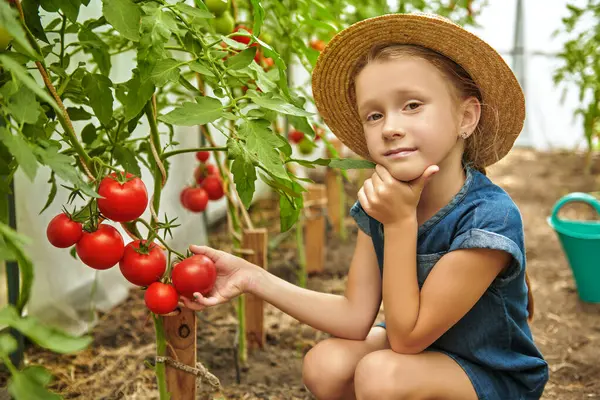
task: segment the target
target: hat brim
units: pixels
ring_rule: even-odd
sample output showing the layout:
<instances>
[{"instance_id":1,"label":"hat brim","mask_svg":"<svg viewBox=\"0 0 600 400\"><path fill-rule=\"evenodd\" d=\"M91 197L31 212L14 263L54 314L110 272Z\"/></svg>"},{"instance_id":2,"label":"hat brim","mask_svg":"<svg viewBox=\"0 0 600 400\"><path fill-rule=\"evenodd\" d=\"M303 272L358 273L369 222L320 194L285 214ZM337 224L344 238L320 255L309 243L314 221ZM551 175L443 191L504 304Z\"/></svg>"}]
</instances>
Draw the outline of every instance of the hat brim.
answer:
<instances>
[{"instance_id":1,"label":"hat brim","mask_svg":"<svg viewBox=\"0 0 600 400\"><path fill-rule=\"evenodd\" d=\"M324 121L335 135L349 148L360 156L370 160L361 122L349 93L352 71L357 61L376 45L397 43L423 46L444 55L463 67L471 76L480 89L483 102L482 112L479 125L482 137L478 139L478 146L482 153L479 159L483 167L493 164L505 156L510 150L523 127L525 116L525 102L523 92L514 74L503 59L493 48L473 34L448 20L435 16L412 14L389 14L360 21L343 30L333 37L319 57L313 72L312 90L316 106Z\"/></svg>"}]
</instances>

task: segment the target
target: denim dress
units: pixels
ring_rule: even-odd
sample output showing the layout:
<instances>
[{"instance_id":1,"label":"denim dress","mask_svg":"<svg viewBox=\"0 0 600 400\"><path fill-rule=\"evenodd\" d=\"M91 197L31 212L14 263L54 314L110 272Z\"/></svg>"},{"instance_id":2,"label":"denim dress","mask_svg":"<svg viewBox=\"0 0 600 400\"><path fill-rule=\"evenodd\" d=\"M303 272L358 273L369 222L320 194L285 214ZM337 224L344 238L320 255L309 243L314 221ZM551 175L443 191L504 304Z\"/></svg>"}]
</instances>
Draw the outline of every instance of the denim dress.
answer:
<instances>
[{"instance_id":1,"label":"denim dress","mask_svg":"<svg viewBox=\"0 0 600 400\"><path fill-rule=\"evenodd\" d=\"M548 380L548 365L534 343L528 323L527 298L528 290L525 281L526 260L525 256L523 224L520 211L507 193L479 171L466 165L466 181L461 189L448 204L418 228L417 249L417 274L420 288L438 260L447 253L459 249L482 248L503 250L512 255L511 264L500 274L468 313L430 346L427 350L445 353L461 366L471 380L479 399L492 400L520 400L539 399ZM357 200L349 212L361 230L371 237L378 260L380 270L383 278L384 230L382 224L368 215Z\"/></svg>"}]
</instances>

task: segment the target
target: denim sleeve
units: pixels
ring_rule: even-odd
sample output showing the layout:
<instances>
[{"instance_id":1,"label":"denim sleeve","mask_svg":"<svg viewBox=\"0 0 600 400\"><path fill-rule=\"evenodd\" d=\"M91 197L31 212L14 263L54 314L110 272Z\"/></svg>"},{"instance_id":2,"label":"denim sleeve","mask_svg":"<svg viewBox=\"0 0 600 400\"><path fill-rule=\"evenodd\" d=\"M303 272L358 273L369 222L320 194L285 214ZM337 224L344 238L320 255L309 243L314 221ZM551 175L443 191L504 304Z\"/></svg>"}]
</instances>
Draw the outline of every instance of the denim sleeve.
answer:
<instances>
[{"instance_id":1,"label":"denim sleeve","mask_svg":"<svg viewBox=\"0 0 600 400\"><path fill-rule=\"evenodd\" d=\"M504 285L516 278L525 267L525 257L523 225L521 215L516 205L510 201L502 201L477 207L466 230L455 237L451 244L450 250L482 248L500 250L509 253L512 257L510 265L497 277L497 284Z\"/></svg>"},{"instance_id":2,"label":"denim sleeve","mask_svg":"<svg viewBox=\"0 0 600 400\"><path fill-rule=\"evenodd\" d=\"M356 201L353 205L350 210L350 214L354 219L361 230L368 235L371 236L370 230L369 217L361 206L359 201Z\"/></svg>"}]
</instances>

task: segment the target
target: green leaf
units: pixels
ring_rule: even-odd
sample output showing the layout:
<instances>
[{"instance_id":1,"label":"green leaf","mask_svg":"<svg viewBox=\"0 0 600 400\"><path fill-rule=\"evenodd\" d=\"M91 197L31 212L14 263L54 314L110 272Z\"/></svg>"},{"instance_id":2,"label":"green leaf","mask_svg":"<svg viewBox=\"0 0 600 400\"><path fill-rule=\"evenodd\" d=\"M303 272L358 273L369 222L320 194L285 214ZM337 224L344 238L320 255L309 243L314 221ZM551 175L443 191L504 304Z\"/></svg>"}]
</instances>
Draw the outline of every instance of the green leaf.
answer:
<instances>
[{"instance_id":1,"label":"green leaf","mask_svg":"<svg viewBox=\"0 0 600 400\"><path fill-rule=\"evenodd\" d=\"M122 35L127 39L136 42L140 40L140 30L141 10L132 0L103 0L102 12L107 21Z\"/></svg>"},{"instance_id":2,"label":"green leaf","mask_svg":"<svg viewBox=\"0 0 600 400\"><path fill-rule=\"evenodd\" d=\"M367 160L357 159L331 159L329 166L333 168L345 170L352 169L370 169L375 168L376 164L372 162Z\"/></svg>"},{"instance_id":3,"label":"green leaf","mask_svg":"<svg viewBox=\"0 0 600 400\"><path fill-rule=\"evenodd\" d=\"M231 139L227 141L228 155L235 156L232 164L231 171L233 174L236 188L245 207L247 210L249 208L255 191L255 182L257 178L255 167L247 152L243 151L238 141Z\"/></svg>"},{"instance_id":4,"label":"green leaf","mask_svg":"<svg viewBox=\"0 0 600 400\"><path fill-rule=\"evenodd\" d=\"M10 7L9 3L3 0L0 4L0 27L3 27L13 38L13 43L18 45L25 53L37 60L39 57L30 45L22 26L19 22L19 18L16 9Z\"/></svg>"},{"instance_id":5,"label":"green leaf","mask_svg":"<svg viewBox=\"0 0 600 400\"><path fill-rule=\"evenodd\" d=\"M226 60L226 67L232 70L237 70L245 68L252 63L257 51L257 47L250 47L235 55L231 57Z\"/></svg>"},{"instance_id":6,"label":"green leaf","mask_svg":"<svg viewBox=\"0 0 600 400\"><path fill-rule=\"evenodd\" d=\"M89 145L93 143L93 142L96 138L97 137L96 128L92 123L89 123L89 124L85 126L81 132L82 141L86 144Z\"/></svg>"},{"instance_id":7,"label":"green leaf","mask_svg":"<svg viewBox=\"0 0 600 400\"><path fill-rule=\"evenodd\" d=\"M149 80L142 81L138 72L136 72L131 80L127 82L126 86L128 90L124 100L125 112L125 122L128 122L140 114L146 104L154 94L155 88L154 84Z\"/></svg>"},{"instance_id":8,"label":"green leaf","mask_svg":"<svg viewBox=\"0 0 600 400\"><path fill-rule=\"evenodd\" d=\"M265 11L261 4L260 0L251 0L252 7L253 11L253 18L254 22L253 27L253 33L255 36L259 36L264 21Z\"/></svg>"},{"instance_id":9,"label":"green leaf","mask_svg":"<svg viewBox=\"0 0 600 400\"><path fill-rule=\"evenodd\" d=\"M61 113L60 109L52 97L43 89L38 86L38 85L28 73L26 69L22 66L7 56L0 54L0 63L3 67L11 72L24 84L36 94L41 98L52 106L57 113Z\"/></svg>"},{"instance_id":10,"label":"green leaf","mask_svg":"<svg viewBox=\"0 0 600 400\"><path fill-rule=\"evenodd\" d=\"M55 328L46 326L37 319L32 317L19 317L17 310L13 307L7 307L0 310L0 324L9 326L19 331L39 346L43 347L57 353L66 354L77 352L82 350L89 346L92 341L91 336L75 337L67 334Z\"/></svg>"},{"instance_id":11,"label":"green leaf","mask_svg":"<svg viewBox=\"0 0 600 400\"><path fill-rule=\"evenodd\" d=\"M179 67L186 63L181 63L181 62L171 58L166 58L168 59L159 60L154 66L150 74L150 78L156 86L162 87L169 82L177 82L180 75L180 71Z\"/></svg>"},{"instance_id":12,"label":"green leaf","mask_svg":"<svg viewBox=\"0 0 600 400\"><path fill-rule=\"evenodd\" d=\"M210 11L190 6L183 3L176 3L175 9L184 13L191 17L207 19L214 18L214 15Z\"/></svg>"},{"instance_id":13,"label":"green leaf","mask_svg":"<svg viewBox=\"0 0 600 400\"><path fill-rule=\"evenodd\" d=\"M18 343L15 338L11 335L7 333L3 334L0 334L0 352L4 353L5 354L10 354L17 350L18 348Z\"/></svg>"},{"instance_id":14,"label":"green leaf","mask_svg":"<svg viewBox=\"0 0 600 400\"><path fill-rule=\"evenodd\" d=\"M196 97L197 103L186 102L180 107L176 108L167 114L159 116L158 119L166 123L174 125L186 126L203 125L214 121L218 119L222 116L222 103L217 99L205 96L203 97Z\"/></svg>"},{"instance_id":15,"label":"green leaf","mask_svg":"<svg viewBox=\"0 0 600 400\"><path fill-rule=\"evenodd\" d=\"M128 147L117 145L113 154L118 164L122 166L124 170L125 170L137 176L141 176L141 173L139 165L136 159L136 156L134 151Z\"/></svg>"},{"instance_id":16,"label":"green leaf","mask_svg":"<svg viewBox=\"0 0 600 400\"><path fill-rule=\"evenodd\" d=\"M171 36L172 29L177 29L177 25L170 13L164 12L159 6L152 4L147 4L143 7L146 14L142 17L141 26L140 46L138 47L137 60L141 76L145 79L150 73L157 60L160 60L168 57L164 50L165 45Z\"/></svg>"},{"instance_id":17,"label":"green leaf","mask_svg":"<svg viewBox=\"0 0 600 400\"><path fill-rule=\"evenodd\" d=\"M94 60L102 73L107 76L109 75L111 67L111 59L108 45L101 40L102 39L89 29L82 27L78 34L79 41L85 52L91 54Z\"/></svg>"},{"instance_id":18,"label":"green leaf","mask_svg":"<svg viewBox=\"0 0 600 400\"><path fill-rule=\"evenodd\" d=\"M197 61L194 61L188 64L191 70L205 76L214 77L215 77L214 73L207 67L203 64Z\"/></svg>"},{"instance_id":19,"label":"green leaf","mask_svg":"<svg viewBox=\"0 0 600 400\"><path fill-rule=\"evenodd\" d=\"M6 224L0 223L0 236L9 252L14 255L14 260L17 261L21 278L21 286L19 292L19 297L17 301L16 310L13 308L10 309L16 314L22 312L28 301L30 296L34 277L34 272L33 265L23 247L30 242L29 238L21 235L16 232Z\"/></svg>"},{"instance_id":20,"label":"green leaf","mask_svg":"<svg viewBox=\"0 0 600 400\"><path fill-rule=\"evenodd\" d=\"M113 97L111 89L112 83L106 76L99 74L86 74L82 80L82 87L97 118L104 125L109 125L113 112Z\"/></svg>"},{"instance_id":21,"label":"green leaf","mask_svg":"<svg viewBox=\"0 0 600 400\"><path fill-rule=\"evenodd\" d=\"M52 172L49 179L48 183L52 184L51 185L50 191L46 203L43 208L38 214L42 214L53 202L56 196L57 192L57 186L54 172Z\"/></svg>"},{"instance_id":22,"label":"green leaf","mask_svg":"<svg viewBox=\"0 0 600 400\"><path fill-rule=\"evenodd\" d=\"M9 102L7 105L7 109L12 116L21 124L26 123L33 124L37 122L41 111L40 105L38 103L34 93L25 86L21 85L16 93L10 97Z\"/></svg>"},{"instance_id":23,"label":"green leaf","mask_svg":"<svg viewBox=\"0 0 600 400\"><path fill-rule=\"evenodd\" d=\"M280 207L280 229L282 233L288 230L293 227L298 220L301 211L303 207L303 200L302 196L296 197L290 197L280 194L279 209ZM301 193L302 187L298 184L294 182L290 182L290 186L294 189Z\"/></svg>"},{"instance_id":24,"label":"green leaf","mask_svg":"<svg viewBox=\"0 0 600 400\"><path fill-rule=\"evenodd\" d=\"M15 135L10 131L4 127L0 127L0 140L9 150L30 180L33 182L37 172L37 160L30 146L25 139L19 135Z\"/></svg>"},{"instance_id":25,"label":"green leaf","mask_svg":"<svg viewBox=\"0 0 600 400\"><path fill-rule=\"evenodd\" d=\"M69 116L72 121L87 120L91 119L93 115L88 112L82 107L67 107L67 112Z\"/></svg>"},{"instance_id":26,"label":"green leaf","mask_svg":"<svg viewBox=\"0 0 600 400\"><path fill-rule=\"evenodd\" d=\"M8 384L8 391L15 400L39 399L40 400L59 400L63 397L51 392L38 382L35 376L31 376L31 372L28 370L33 367L27 367L24 371L13 374Z\"/></svg>"},{"instance_id":27,"label":"green leaf","mask_svg":"<svg viewBox=\"0 0 600 400\"><path fill-rule=\"evenodd\" d=\"M23 0L21 3L23 9L25 21L26 24L34 36L42 41L46 43L50 43L41 24L39 13L39 3L35 0Z\"/></svg>"},{"instance_id":28,"label":"green leaf","mask_svg":"<svg viewBox=\"0 0 600 400\"><path fill-rule=\"evenodd\" d=\"M82 3L81 0L53 0L54 4L60 8L71 22L76 23L79 12L80 7Z\"/></svg>"},{"instance_id":29,"label":"green leaf","mask_svg":"<svg viewBox=\"0 0 600 400\"><path fill-rule=\"evenodd\" d=\"M253 90L249 90L247 93L248 95L254 103L262 107L285 114L291 115L302 116L312 116L313 114L297 107L287 102L279 96L273 93L263 94Z\"/></svg>"},{"instance_id":30,"label":"green leaf","mask_svg":"<svg viewBox=\"0 0 600 400\"><path fill-rule=\"evenodd\" d=\"M277 177L284 179L289 179L281 158L279 153L276 149L285 145L286 143L284 139L270 130L270 125L268 121L260 120L254 120L250 121L245 121L240 127L239 133L246 141L246 147L248 152L265 167L268 172Z\"/></svg>"}]
</instances>

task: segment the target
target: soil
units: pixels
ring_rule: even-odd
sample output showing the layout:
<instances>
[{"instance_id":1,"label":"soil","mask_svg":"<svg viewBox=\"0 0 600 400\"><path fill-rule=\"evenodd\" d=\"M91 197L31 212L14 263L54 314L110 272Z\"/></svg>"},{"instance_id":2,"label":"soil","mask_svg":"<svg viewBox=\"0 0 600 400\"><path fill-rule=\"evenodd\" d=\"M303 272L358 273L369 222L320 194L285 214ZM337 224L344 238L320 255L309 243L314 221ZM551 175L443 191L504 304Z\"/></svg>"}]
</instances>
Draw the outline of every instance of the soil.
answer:
<instances>
[{"instance_id":1,"label":"soil","mask_svg":"<svg viewBox=\"0 0 600 400\"><path fill-rule=\"evenodd\" d=\"M568 152L541 153L525 149L516 149L506 158L488 170L488 175L509 193L520 208L525 223L528 267L535 299L535 318L531 326L536 342L550 365L550 379L542 399L568 400L600 398L600 304L586 304L579 299L570 268L555 234L546 221L556 200L566 193L577 191L592 192L600 190L600 168L593 168L590 175L583 174L585 161L583 156ZM126 302L101 317L101 321L93 331L94 344L78 355L60 356L29 345L26 356L27 363L44 365L56 376L50 387L68 399L149 399L158 398L153 372L144 362L152 363L154 351L154 329L143 302L143 292L134 289ZM236 314L233 303L201 312L198 321L198 360L220 379L225 397L231 399L312 399L301 383L302 356L314 345L329 336L300 323L269 305L265 306L266 343L264 349L251 352L246 363L239 365L235 362ZM308 277L307 288L332 293L343 293L347 271L353 251L356 228L352 219L347 217L345 224L349 239L341 241L329 227L327 231L325 273ZM268 254L268 270L291 282L297 283L298 258L293 234L274 244ZM273 200L264 200L252 207L250 216L256 225L268 228L271 241L279 234L277 205ZM581 219L595 219L599 217L587 207L572 203L561 212L562 218ZM224 223L215 227L211 233L211 245L224 248L231 243ZM357 185L348 183L346 187L348 208L355 197ZM199 393L200 398L212 398L208 385L203 385Z\"/></svg>"}]
</instances>

